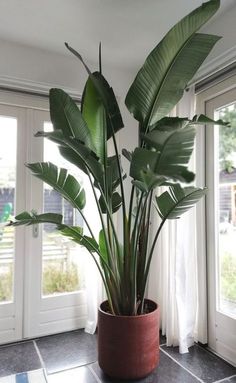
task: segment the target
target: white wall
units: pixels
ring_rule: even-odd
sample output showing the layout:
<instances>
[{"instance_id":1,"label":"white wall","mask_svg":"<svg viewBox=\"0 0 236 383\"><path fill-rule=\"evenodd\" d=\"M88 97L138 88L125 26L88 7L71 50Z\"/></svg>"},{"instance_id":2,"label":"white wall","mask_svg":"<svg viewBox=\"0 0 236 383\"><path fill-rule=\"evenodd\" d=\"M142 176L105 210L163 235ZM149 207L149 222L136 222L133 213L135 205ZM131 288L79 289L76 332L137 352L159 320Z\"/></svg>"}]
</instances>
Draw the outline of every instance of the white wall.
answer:
<instances>
[{"instance_id":1,"label":"white wall","mask_svg":"<svg viewBox=\"0 0 236 383\"><path fill-rule=\"evenodd\" d=\"M87 75L80 62L65 50L66 55L62 55L22 45L12 43L0 40L0 49L1 53L0 68L0 85L5 84L8 80L12 80L17 84L26 83L28 87L33 87L37 83L42 84L43 88L59 87L81 95ZM134 77L133 74L118 68L109 68L103 63L103 73L112 87L117 97L125 126L118 135L118 142L120 150L124 148L131 150L136 146L138 128L136 122L129 113L124 103L125 96ZM124 171L128 174L128 162L124 157L122 160ZM130 186L130 182L126 179L126 194L129 195ZM93 71L97 69L96 64L90 66ZM120 218L118 220L118 228L121 228Z\"/></svg>"},{"instance_id":2,"label":"white wall","mask_svg":"<svg viewBox=\"0 0 236 383\"><path fill-rule=\"evenodd\" d=\"M65 49L65 55L63 55L10 42L0 40L0 50L1 54L0 67L0 84L5 83L4 79L15 79L15 82L19 81L29 83L38 83L50 88L53 86L71 90L81 95L87 75L81 63L69 52ZM133 79L133 74L119 68L109 68L103 62L103 72L118 98L126 129L122 131L121 139L128 147L132 147L134 143L134 134L137 125L128 112L124 104L125 95ZM97 69L97 63L89 64L92 71Z\"/></svg>"}]
</instances>

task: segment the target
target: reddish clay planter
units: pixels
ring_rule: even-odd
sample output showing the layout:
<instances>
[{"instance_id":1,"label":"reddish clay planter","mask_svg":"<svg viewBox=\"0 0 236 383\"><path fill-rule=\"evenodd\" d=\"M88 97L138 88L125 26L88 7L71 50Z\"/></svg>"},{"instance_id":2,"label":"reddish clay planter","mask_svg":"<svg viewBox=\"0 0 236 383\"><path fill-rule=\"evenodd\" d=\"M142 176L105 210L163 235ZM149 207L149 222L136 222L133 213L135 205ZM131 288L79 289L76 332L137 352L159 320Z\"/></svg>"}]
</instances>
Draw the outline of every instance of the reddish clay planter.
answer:
<instances>
[{"instance_id":1,"label":"reddish clay planter","mask_svg":"<svg viewBox=\"0 0 236 383\"><path fill-rule=\"evenodd\" d=\"M140 379L146 376L153 371L159 362L159 308L155 302L147 300L150 313L138 316L116 316L112 315L107 312L108 305L107 301L103 302L100 307L98 315L98 362L100 367L104 373L113 378L124 379Z\"/></svg>"}]
</instances>

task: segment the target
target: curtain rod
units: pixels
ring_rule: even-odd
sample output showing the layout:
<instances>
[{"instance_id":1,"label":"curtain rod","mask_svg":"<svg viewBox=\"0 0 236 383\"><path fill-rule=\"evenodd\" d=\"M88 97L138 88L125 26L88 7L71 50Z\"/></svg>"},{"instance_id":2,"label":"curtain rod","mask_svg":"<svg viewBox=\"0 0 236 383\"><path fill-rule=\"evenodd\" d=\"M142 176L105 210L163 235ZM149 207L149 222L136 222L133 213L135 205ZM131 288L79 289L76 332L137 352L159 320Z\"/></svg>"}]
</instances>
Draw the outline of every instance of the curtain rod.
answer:
<instances>
[{"instance_id":1,"label":"curtain rod","mask_svg":"<svg viewBox=\"0 0 236 383\"><path fill-rule=\"evenodd\" d=\"M195 92L196 94L201 92L214 85L236 74L236 62L233 63L220 70L200 81L195 84Z\"/></svg>"},{"instance_id":2,"label":"curtain rod","mask_svg":"<svg viewBox=\"0 0 236 383\"><path fill-rule=\"evenodd\" d=\"M7 91L15 93L18 93L26 95L34 96L49 99L49 95L46 91L44 92L36 90L35 91L33 90L23 89L9 86L4 86L0 85L0 91ZM82 102L81 101L81 97L71 96L74 101L78 103Z\"/></svg>"}]
</instances>

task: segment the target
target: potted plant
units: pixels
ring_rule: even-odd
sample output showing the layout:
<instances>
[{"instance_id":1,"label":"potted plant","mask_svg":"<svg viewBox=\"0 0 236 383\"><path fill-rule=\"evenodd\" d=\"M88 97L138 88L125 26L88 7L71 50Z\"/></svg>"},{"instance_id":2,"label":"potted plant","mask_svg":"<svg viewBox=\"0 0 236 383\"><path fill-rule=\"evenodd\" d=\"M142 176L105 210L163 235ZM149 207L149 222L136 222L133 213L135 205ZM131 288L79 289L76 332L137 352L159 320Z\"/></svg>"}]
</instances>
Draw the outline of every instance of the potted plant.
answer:
<instances>
[{"instance_id":1,"label":"potted plant","mask_svg":"<svg viewBox=\"0 0 236 383\"><path fill-rule=\"evenodd\" d=\"M149 55L128 91L125 101L127 107L139 124L139 145L132 153L124 149L122 153L130 163L129 180L133 183L128 200L125 190L126 177L122 169L121 159L116 140L116 134L124 125L113 90L104 78L101 68L101 53L99 57L99 70L93 73L89 69L78 52L66 44L67 48L82 62L88 74L88 78L82 95L81 108L61 89L50 89L50 112L54 130L50 132L37 132L36 137L44 137L56 143L62 156L75 165L87 175L92 189L101 223L100 238L96 238L83 211L86 201L85 191L79 182L65 169L59 169L51 162L26 164L34 175L54 188L80 213L89 234L85 235L81 227L64 225L62 215L50 213L41 214L24 212L16 216L10 224L15 226L49 222L55 224L61 233L86 248L94 259L104 284L108 300L102 303L99 312L99 363L104 372L113 377L123 379L135 379L143 377L152 371L158 363L158 305L146 298L146 289L151 262L155 246L162 228L166 220L178 218L198 201L206 193L206 189L193 186L182 186L194 181L194 173L188 170L188 164L193 148L197 125L210 124L227 125L220 121L214 121L202 115L189 118L168 117L169 113L181 98L186 87L219 38L219 37L195 32L214 15L220 5L220 0L211 0L196 9L174 26ZM149 234L149 227L153 208L160 217L160 224L153 239ZM122 217L122 238L118 236L113 216L120 208ZM108 156L107 144L108 140L112 140L115 154ZM166 187L165 191L157 192L160 187Z\"/></svg>"}]
</instances>

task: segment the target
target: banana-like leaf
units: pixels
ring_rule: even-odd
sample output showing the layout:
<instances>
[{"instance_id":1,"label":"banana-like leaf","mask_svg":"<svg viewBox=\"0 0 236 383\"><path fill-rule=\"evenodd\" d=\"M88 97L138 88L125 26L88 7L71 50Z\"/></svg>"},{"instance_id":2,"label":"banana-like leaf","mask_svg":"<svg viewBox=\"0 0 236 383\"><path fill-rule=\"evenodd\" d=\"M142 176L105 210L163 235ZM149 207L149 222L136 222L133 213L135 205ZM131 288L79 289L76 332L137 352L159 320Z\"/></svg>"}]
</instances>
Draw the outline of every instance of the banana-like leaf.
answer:
<instances>
[{"instance_id":1,"label":"banana-like leaf","mask_svg":"<svg viewBox=\"0 0 236 383\"><path fill-rule=\"evenodd\" d=\"M226 122L220 119L218 120L214 120L202 114L198 115L195 115L192 120L189 120L189 124L192 125L212 125L223 126L227 127L230 126L230 122Z\"/></svg>"},{"instance_id":2,"label":"banana-like leaf","mask_svg":"<svg viewBox=\"0 0 236 383\"><path fill-rule=\"evenodd\" d=\"M117 212L122 204L122 199L119 193L118 192L114 192L109 198L111 199L112 207L112 213L113 213ZM104 201L104 200L103 196L100 196L99 201L100 206L103 214L106 214L107 212L107 207Z\"/></svg>"},{"instance_id":3,"label":"banana-like leaf","mask_svg":"<svg viewBox=\"0 0 236 383\"><path fill-rule=\"evenodd\" d=\"M136 180L145 182L144 175L149 173L149 177L152 172L154 177L153 181L154 183L156 176L168 178L170 178L176 181L185 182L191 182L194 178L194 173L188 171L187 167L194 145L195 131L195 127L187 127L183 129L169 132L152 131L145 136L146 143L152 148L157 149L155 151L144 148L136 148L133 154L130 169L130 176Z\"/></svg>"},{"instance_id":4,"label":"banana-like leaf","mask_svg":"<svg viewBox=\"0 0 236 383\"><path fill-rule=\"evenodd\" d=\"M188 163L193 150L194 145L194 141L196 133L196 130L194 126L187 126L181 130L167 131L163 131L153 130L143 137L143 140L147 143L149 147L154 148L160 152L160 156L159 161L164 163L167 159L168 163L169 163L172 157L172 161L177 164L186 164Z\"/></svg>"},{"instance_id":5,"label":"banana-like leaf","mask_svg":"<svg viewBox=\"0 0 236 383\"><path fill-rule=\"evenodd\" d=\"M151 127L150 131L156 130L161 131L172 131L184 128L188 125L190 126L201 125L215 125L228 127L229 123L222 120L214 120L202 114L198 115L195 115L192 119L192 120L188 118L170 117L164 117ZM144 136L143 134L142 137Z\"/></svg>"},{"instance_id":6,"label":"banana-like leaf","mask_svg":"<svg viewBox=\"0 0 236 383\"><path fill-rule=\"evenodd\" d=\"M85 247L88 251L93 252L98 252L99 248L98 244L95 239L94 239L83 234L83 230L81 227L75 226L59 225L58 229L64 236L68 237L76 243Z\"/></svg>"},{"instance_id":7,"label":"banana-like leaf","mask_svg":"<svg viewBox=\"0 0 236 383\"><path fill-rule=\"evenodd\" d=\"M175 117L164 117L155 124L151 126L150 131L150 132L153 131L157 130L160 131L172 131L176 130L181 129L187 126L189 122L189 119L184 117L185 118ZM144 135L145 134L142 134L142 138Z\"/></svg>"},{"instance_id":8,"label":"banana-like leaf","mask_svg":"<svg viewBox=\"0 0 236 383\"><path fill-rule=\"evenodd\" d=\"M59 214L53 213L48 213L40 214L38 215L34 210L30 213L25 211L15 216L14 221L11 221L8 226L13 226L30 225L42 223L49 223L57 225L61 225L63 217Z\"/></svg>"},{"instance_id":9,"label":"banana-like leaf","mask_svg":"<svg viewBox=\"0 0 236 383\"><path fill-rule=\"evenodd\" d=\"M141 170L141 174L140 178L142 181L137 180L133 180L132 183L139 189L143 192L146 193L151 190L156 188L157 187L165 184L167 178L165 177L154 174L150 169L148 169L144 171Z\"/></svg>"},{"instance_id":10,"label":"banana-like leaf","mask_svg":"<svg viewBox=\"0 0 236 383\"><path fill-rule=\"evenodd\" d=\"M128 92L125 102L128 109L140 123L142 132L146 133L151 126L164 116L168 114L180 99L187 84L192 78L219 38L211 35L198 34L194 33L213 16L220 6L220 0L211 0L196 9L175 25L149 55L136 77Z\"/></svg>"},{"instance_id":11,"label":"banana-like leaf","mask_svg":"<svg viewBox=\"0 0 236 383\"><path fill-rule=\"evenodd\" d=\"M83 92L81 104L81 109L82 115L87 124L91 134L91 138L95 149L95 152L100 159L103 164L104 162L104 148L106 144L106 116L104 107L99 95L90 77L89 77L87 81Z\"/></svg>"},{"instance_id":12,"label":"banana-like leaf","mask_svg":"<svg viewBox=\"0 0 236 383\"><path fill-rule=\"evenodd\" d=\"M84 61L82 57L76 50L71 47L65 42L66 47L81 61L89 75L98 93L106 111L107 117L107 139L109 139L112 135L120 130L124 126L118 104L113 90L108 83L104 77L100 72L96 72L92 73L87 66Z\"/></svg>"},{"instance_id":13,"label":"banana-like leaf","mask_svg":"<svg viewBox=\"0 0 236 383\"><path fill-rule=\"evenodd\" d=\"M112 194L114 190L118 187L120 183L119 170L117 159L117 157L116 156L112 156L107 158L107 172L106 177L107 177L106 181L108 188L109 195L110 194ZM125 178L125 176L127 175L123 174L123 178Z\"/></svg>"},{"instance_id":14,"label":"banana-like leaf","mask_svg":"<svg viewBox=\"0 0 236 383\"><path fill-rule=\"evenodd\" d=\"M99 93L107 114L107 139L111 138L113 134L117 133L121 129L124 127L123 121L115 95L113 90L108 83L101 73L97 72L94 72L91 78L98 92Z\"/></svg>"},{"instance_id":15,"label":"banana-like leaf","mask_svg":"<svg viewBox=\"0 0 236 383\"><path fill-rule=\"evenodd\" d=\"M61 89L52 88L49 95L50 105L50 112L51 120L53 124L54 130L62 130L64 137L72 137L76 138L81 141L92 150L94 149L92 142L91 134L85 121L78 107L71 97Z\"/></svg>"},{"instance_id":16,"label":"banana-like leaf","mask_svg":"<svg viewBox=\"0 0 236 383\"><path fill-rule=\"evenodd\" d=\"M43 162L39 163L27 164L27 167L32 171L33 175L45 182L58 192L75 208L81 210L83 209L86 203L85 191L84 190L76 179L72 175L68 174L68 170L63 168L59 169L55 165L50 162Z\"/></svg>"},{"instance_id":17,"label":"banana-like leaf","mask_svg":"<svg viewBox=\"0 0 236 383\"><path fill-rule=\"evenodd\" d=\"M176 181L185 182L192 182L195 176L193 172L188 171L187 167L180 165L176 162L172 156L169 157L162 157L160 153L143 148L136 148L133 154L130 170L130 175L134 180L138 180L144 182L143 175L149 171L155 175ZM164 158L165 158L166 162L164 162Z\"/></svg>"},{"instance_id":18,"label":"banana-like leaf","mask_svg":"<svg viewBox=\"0 0 236 383\"><path fill-rule=\"evenodd\" d=\"M206 193L206 188L201 188L189 187L183 188L178 184L169 188L169 192L164 192L158 197L156 197L157 210L160 216L163 220L170 219L175 219L179 218L182 214L186 212L196 204Z\"/></svg>"},{"instance_id":19,"label":"banana-like leaf","mask_svg":"<svg viewBox=\"0 0 236 383\"><path fill-rule=\"evenodd\" d=\"M87 174L88 168L95 180L103 187L103 167L95 153L94 153L81 142L73 137L68 138L64 137L62 131L58 131L51 132L38 132L37 135L39 137L45 137L54 142L59 143L59 150L62 156L71 162L84 172Z\"/></svg>"}]
</instances>

